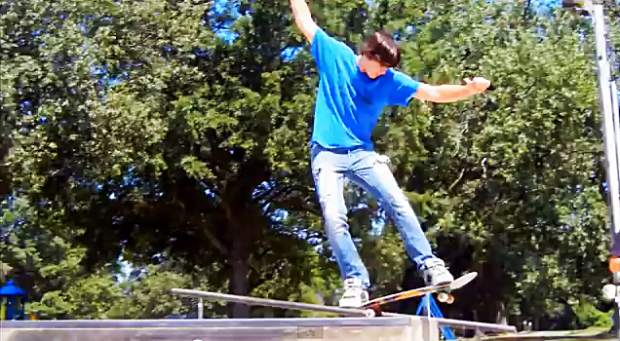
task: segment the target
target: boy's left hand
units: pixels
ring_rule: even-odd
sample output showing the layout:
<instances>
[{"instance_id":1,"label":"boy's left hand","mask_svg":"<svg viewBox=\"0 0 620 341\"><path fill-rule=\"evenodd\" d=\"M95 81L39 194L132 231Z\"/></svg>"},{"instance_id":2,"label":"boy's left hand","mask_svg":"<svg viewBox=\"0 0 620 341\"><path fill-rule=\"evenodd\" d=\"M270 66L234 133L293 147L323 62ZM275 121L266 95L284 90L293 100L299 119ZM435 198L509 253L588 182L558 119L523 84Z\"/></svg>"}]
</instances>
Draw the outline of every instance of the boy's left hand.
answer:
<instances>
[{"instance_id":1,"label":"boy's left hand","mask_svg":"<svg viewBox=\"0 0 620 341\"><path fill-rule=\"evenodd\" d=\"M470 88L473 93L481 93L486 91L489 87L491 83L491 82L483 77L475 77L473 78L467 78L464 80L466 84L467 87Z\"/></svg>"}]
</instances>

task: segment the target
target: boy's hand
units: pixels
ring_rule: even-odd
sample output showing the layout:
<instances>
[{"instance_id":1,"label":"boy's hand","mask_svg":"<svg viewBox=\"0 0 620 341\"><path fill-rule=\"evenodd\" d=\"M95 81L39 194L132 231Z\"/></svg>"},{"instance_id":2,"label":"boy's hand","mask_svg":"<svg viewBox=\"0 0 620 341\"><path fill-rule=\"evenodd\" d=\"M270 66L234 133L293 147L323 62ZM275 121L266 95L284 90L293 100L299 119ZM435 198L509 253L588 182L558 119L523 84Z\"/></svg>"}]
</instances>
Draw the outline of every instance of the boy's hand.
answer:
<instances>
[{"instance_id":1,"label":"boy's hand","mask_svg":"<svg viewBox=\"0 0 620 341\"><path fill-rule=\"evenodd\" d=\"M475 77L472 79L473 78L468 78L464 80L466 84L466 86L470 89L473 94L483 93L484 92L488 89L490 85L490 81L486 79L483 77Z\"/></svg>"}]
</instances>

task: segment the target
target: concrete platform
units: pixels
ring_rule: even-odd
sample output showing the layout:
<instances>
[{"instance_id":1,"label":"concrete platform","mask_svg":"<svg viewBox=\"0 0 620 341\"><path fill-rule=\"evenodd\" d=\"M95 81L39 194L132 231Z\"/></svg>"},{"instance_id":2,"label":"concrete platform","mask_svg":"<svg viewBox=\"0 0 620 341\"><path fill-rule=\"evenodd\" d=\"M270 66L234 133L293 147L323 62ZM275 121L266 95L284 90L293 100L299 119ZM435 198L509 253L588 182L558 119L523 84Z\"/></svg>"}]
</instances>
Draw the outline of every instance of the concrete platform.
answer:
<instances>
[{"instance_id":1,"label":"concrete platform","mask_svg":"<svg viewBox=\"0 0 620 341\"><path fill-rule=\"evenodd\" d=\"M287 318L269 319L265 318L243 319L164 320L96 320L74 321L5 321L0 324L0 341L216 341L276 341L285 340L360 341L434 341L439 339L439 330L436 320L414 317L342 318Z\"/></svg>"}]
</instances>

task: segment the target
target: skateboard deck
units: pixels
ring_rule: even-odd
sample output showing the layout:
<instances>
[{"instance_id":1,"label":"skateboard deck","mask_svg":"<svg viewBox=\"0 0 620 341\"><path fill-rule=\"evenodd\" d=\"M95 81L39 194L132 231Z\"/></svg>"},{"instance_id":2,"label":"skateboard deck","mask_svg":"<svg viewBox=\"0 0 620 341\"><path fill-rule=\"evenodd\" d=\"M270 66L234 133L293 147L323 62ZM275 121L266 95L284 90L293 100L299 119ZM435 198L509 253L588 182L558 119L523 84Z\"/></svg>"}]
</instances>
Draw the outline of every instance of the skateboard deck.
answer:
<instances>
[{"instance_id":1,"label":"skateboard deck","mask_svg":"<svg viewBox=\"0 0 620 341\"><path fill-rule=\"evenodd\" d=\"M430 286L419 288L409 290L385 296L379 297L369 301L360 307L359 309L373 308L377 308L382 305L393 302L405 299L427 295L425 294L439 293L438 298L439 302L446 302L450 304L454 302L454 298L450 293L451 291L459 289L471 282L477 276L477 272L471 272L456 279L450 284L434 286Z\"/></svg>"}]
</instances>

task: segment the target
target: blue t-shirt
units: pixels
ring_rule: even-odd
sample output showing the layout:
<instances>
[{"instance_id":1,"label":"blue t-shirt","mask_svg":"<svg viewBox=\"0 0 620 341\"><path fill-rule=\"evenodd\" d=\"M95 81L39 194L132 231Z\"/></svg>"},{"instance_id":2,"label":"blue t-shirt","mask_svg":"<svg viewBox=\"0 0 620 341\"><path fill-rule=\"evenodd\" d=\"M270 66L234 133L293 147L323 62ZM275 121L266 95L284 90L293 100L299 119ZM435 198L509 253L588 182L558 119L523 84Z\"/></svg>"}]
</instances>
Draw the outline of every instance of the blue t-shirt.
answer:
<instances>
[{"instance_id":1,"label":"blue t-shirt","mask_svg":"<svg viewBox=\"0 0 620 341\"><path fill-rule=\"evenodd\" d=\"M348 46L325 33L322 29L317 29L310 49L319 71L319 87L316 104L312 143L317 143L325 148L344 148L348 149L357 147L372 148L371 135L377 122L385 107L394 105L407 106L417 91L420 83L406 75L394 69L390 69L383 75L373 80L360 70L357 64L357 56Z\"/></svg>"}]
</instances>

